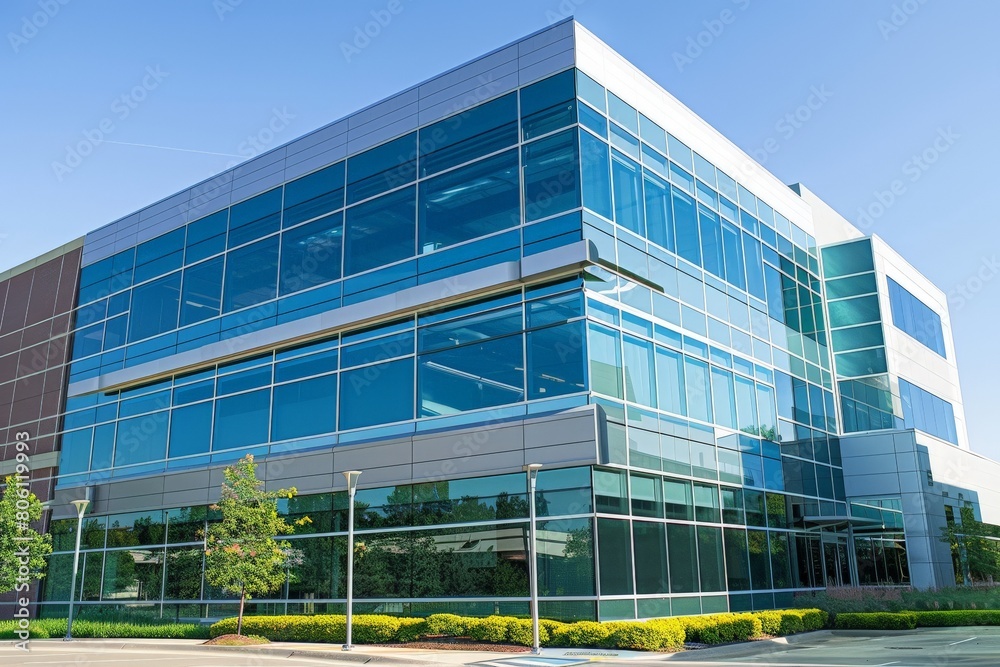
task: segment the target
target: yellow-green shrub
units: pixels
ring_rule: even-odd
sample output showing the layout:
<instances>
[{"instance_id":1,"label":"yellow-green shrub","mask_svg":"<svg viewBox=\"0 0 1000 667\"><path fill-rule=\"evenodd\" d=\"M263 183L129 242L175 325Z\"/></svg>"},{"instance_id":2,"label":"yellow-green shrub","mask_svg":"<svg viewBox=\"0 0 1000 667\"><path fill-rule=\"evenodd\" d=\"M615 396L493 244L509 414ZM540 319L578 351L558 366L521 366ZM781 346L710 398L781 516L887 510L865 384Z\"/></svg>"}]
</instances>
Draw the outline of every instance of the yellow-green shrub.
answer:
<instances>
[{"instance_id":1,"label":"yellow-green shrub","mask_svg":"<svg viewBox=\"0 0 1000 667\"><path fill-rule=\"evenodd\" d=\"M890 612L872 612L868 613L838 613L834 624L837 629L891 630L901 630L914 629L917 624L917 617L915 613L905 612L894 613Z\"/></svg>"},{"instance_id":2,"label":"yellow-green shrub","mask_svg":"<svg viewBox=\"0 0 1000 667\"><path fill-rule=\"evenodd\" d=\"M746 641L760 637L762 633L762 625L760 619L751 614L722 614L710 625L701 630L701 642L708 644L716 644Z\"/></svg>"},{"instance_id":3,"label":"yellow-green shrub","mask_svg":"<svg viewBox=\"0 0 1000 667\"><path fill-rule=\"evenodd\" d=\"M556 629L551 638L551 645L570 648L581 647L596 647L604 645L611 631L607 624L591 621L577 621Z\"/></svg>"},{"instance_id":4,"label":"yellow-green shrub","mask_svg":"<svg viewBox=\"0 0 1000 667\"><path fill-rule=\"evenodd\" d=\"M444 613L431 615L426 618L428 634L436 635L457 636L465 636L468 631L469 625L479 620L474 618L464 617L453 614Z\"/></svg>"},{"instance_id":5,"label":"yellow-green shrub","mask_svg":"<svg viewBox=\"0 0 1000 667\"><path fill-rule=\"evenodd\" d=\"M508 625L508 629L507 640L515 644L526 646L533 646L533 628L531 619L524 619L512 618ZM549 631L545 624L539 621L539 636L540 644L547 644L550 639Z\"/></svg>"},{"instance_id":6,"label":"yellow-green shrub","mask_svg":"<svg viewBox=\"0 0 1000 667\"><path fill-rule=\"evenodd\" d=\"M926 611L914 612L918 627L939 627L976 625L989 626L1000 625L1000 611L994 610L948 610L944 611Z\"/></svg>"},{"instance_id":7,"label":"yellow-green shrub","mask_svg":"<svg viewBox=\"0 0 1000 667\"><path fill-rule=\"evenodd\" d=\"M467 632L470 637L479 641L494 643L505 642L508 638L508 627L515 618L503 616L491 616L484 618L474 619L466 624Z\"/></svg>"},{"instance_id":8,"label":"yellow-green shrub","mask_svg":"<svg viewBox=\"0 0 1000 667\"><path fill-rule=\"evenodd\" d=\"M410 642L415 641L424 635L428 633L426 620L421 618L399 618L400 624L395 640L399 642Z\"/></svg>"}]
</instances>

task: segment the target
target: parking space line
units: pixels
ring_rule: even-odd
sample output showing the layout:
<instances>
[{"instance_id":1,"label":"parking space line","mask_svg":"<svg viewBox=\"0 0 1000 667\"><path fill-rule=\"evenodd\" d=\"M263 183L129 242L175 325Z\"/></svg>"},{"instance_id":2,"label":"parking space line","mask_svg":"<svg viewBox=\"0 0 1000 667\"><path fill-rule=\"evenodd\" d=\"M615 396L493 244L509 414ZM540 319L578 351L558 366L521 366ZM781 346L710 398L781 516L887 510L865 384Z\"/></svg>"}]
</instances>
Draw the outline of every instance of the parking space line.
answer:
<instances>
[{"instance_id":1,"label":"parking space line","mask_svg":"<svg viewBox=\"0 0 1000 667\"><path fill-rule=\"evenodd\" d=\"M876 666L879 667L887 667L891 665L899 664L902 661L891 661L893 662L881 663L883 664Z\"/></svg>"},{"instance_id":2,"label":"parking space line","mask_svg":"<svg viewBox=\"0 0 1000 667\"><path fill-rule=\"evenodd\" d=\"M970 637L970 638L963 640L950 643L948 646L952 646L964 643L979 638L977 637Z\"/></svg>"}]
</instances>

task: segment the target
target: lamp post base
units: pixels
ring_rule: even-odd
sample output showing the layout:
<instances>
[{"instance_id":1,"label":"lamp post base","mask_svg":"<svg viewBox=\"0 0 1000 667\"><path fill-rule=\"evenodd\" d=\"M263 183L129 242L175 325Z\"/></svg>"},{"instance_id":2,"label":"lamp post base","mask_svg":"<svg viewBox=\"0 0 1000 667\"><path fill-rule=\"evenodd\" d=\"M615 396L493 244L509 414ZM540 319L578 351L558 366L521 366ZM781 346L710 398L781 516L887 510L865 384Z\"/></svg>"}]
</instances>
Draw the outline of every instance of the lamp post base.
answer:
<instances>
[{"instance_id":1,"label":"lamp post base","mask_svg":"<svg viewBox=\"0 0 1000 667\"><path fill-rule=\"evenodd\" d=\"M353 645L348 644L344 644L341 650L344 651L350 651L354 648Z\"/></svg>"}]
</instances>

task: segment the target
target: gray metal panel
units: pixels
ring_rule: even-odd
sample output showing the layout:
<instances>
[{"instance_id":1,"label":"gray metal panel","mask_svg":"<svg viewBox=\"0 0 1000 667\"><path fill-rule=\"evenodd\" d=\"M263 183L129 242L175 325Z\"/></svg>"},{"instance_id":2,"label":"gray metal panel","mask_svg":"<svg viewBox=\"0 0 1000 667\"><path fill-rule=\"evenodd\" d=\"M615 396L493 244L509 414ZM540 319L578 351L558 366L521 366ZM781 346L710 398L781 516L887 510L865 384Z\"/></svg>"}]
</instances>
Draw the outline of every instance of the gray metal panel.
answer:
<instances>
[{"instance_id":1,"label":"gray metal panel","mask_svg":"<svg viewBox=\"0 0 1000 667\"><path fill-rule=\"evenodd\" d=\"M518 75L516 71L502 77L485 81L470 91L442 101L421 111L419 117L419 124L422 125L442 119L466 108L511 91L517 88L518 82Z\"/></svg>"},{"instance_id":2,"label":"gray metal panel","mask_svg":"<svg viewBox=\"0 0 1000 667\"><path fill-rule=\"evenodd\" d=\"M201 488L173 491L165 491L162 495L161 505L165 508L185 508L195 506L203 506L212 503L218 499L218 490L209 488L207 485Z\"/></svg>"},{"instance_id":3,"label":"gray metal panel","mask_svg":"<svg viewBox=\"0 0 1000 667\"><path fill-rule=\"evenodd\" d=\"M342 146L323 152L308 157L299 162L286 164L285 174L286 181L290 181L308 173L315 171L322 167L330 165L344 158L346 154L346 146Z\"/></svg>"},{"instance_id":4,"label":"gray metal panel","mask_svg":"<svg viewBox=\"0 0 1000 667\"><path fill-rule=\"evenodd\" d=\"M519 451L524 447L523 429L520 423L512 426L496 427L480 427L413 437L413 462L430 462L466 458L488 452Z\"/></svg>"},{"instance_id":5,"label":"gray metal panel","mask_svg":"<svg viewBox=\"0 0 1000 667\"><path fill-rule=\"evenodd\" d=\"M169 474L164 476L163 489L164 493L171 492L184 491L205 488L209 485L210 479L210 474L208 470L197 470Z\"/></svg>"},{"instance_id":6,"label":"gray metal panel","mask_svg":"<svg viewBox=\"0 0 1000 667\"><path fill-rule=\"evenodd\" d=\"M268 178L276 174L280 177L283 175L284 167L284 157L270 164L260 166L260 168L246 172L233 180L234 197L233 201L238 201L241 199L235 195L235 191L246 186Z\"/></svg>"},{"instance_id":7,"label":"gray metal panel","mask_svg":"<svg viewBox=\"0 0 1000 667\"><path fill-rule=\"evenodd\" d=\"M284 172L283 168L278 171L258 180L244 184L242 187L236 187L235 183L232 193L232 198L233 202L239 202L245 200L281 185L284 180Z\"/></svg>"},{"instance_id":8,"label":"gray metal panel","mask_svg":"<svg viewBox=\"0 0 1000 667\"><path fill-rule=\"evenodd\" d=\"M516 60L518 53L517 44L512 44L456 68L431 80L419 85L419 96L423 98L460 83L480 76L511 61Z\"/></svg>"},{"instance_id":9,"label":"gray metal panel","mask_svg":"<svg viewBox=\"0 0 1000 667\"><path fill-rule=\"evenodd\" d=\"M139 212L139 220L143 221L154 218L159 215L170 212L175 212L180 209L186 204L190 197L190 190L185 190L149 206Z\"/></svg>"},{"instance_id":10,"label":"gray metal panel","mask_svg":"<svg viewBox=\"0 0 1000 667\"><path fill-rule=\"evenodd\" d=\"M574 40L572 36L548 43L536 50L525 52L519 55L518 62L519 69L523 69L544 61L561 55L565 53L574 51Z\"/></svg>"},{"instance_id":11,"label":"gray metal panel","mask_svg":"<svg viewBox=\"0 0 1000 667\"><path fill-rule=\"evenodd\" d=\"M446 462L436 461L431 461L413 464L412 475L414 479L423 480L438 480L451 477L469 476L483 473L502 474L521 470L524 460L524 455L522 451L516 451L481 454L473 457L461 458Z\"/></svg>"},{"instance_id":12,"label":"gray metal panel","mask_svg":"<svg viewBox=\"0 0 1000 667\"><path fill-rule=\"evenodd\" d=\"M416 129L418 124L416 112L391 124L375 128L366 127L361 129L373 129L368 133L362 136L352 132L348 144L348 155L362 151L388 140Z\"/></svg>"},{"instance_id":13,"label":"gray metal panel","mask_svg":"<svg viewBox=\"0 0 1000 667\"><path fill-rule=\"evenodd\" d=\"M286 150L285 146L280 146L241 163L232 169L233 178L233 182L237 183L258 171L271 167L272 172L274 165L280 164L284 161L286 154Z\"/></svg>"},{"instance_id":14,"label":"gray metal panel","mask_svg":"<svg viewBox=\"0 0 1000 667\"><path fill-rule=\"evenodd\" d=\"M419 108L422 112L439 105L443 102L468 97L485 99L498 93L490 88L490 83L517 73L518 64L515 58L477 75L431 93L422 95L419 104Z\"/></svg>"},{"instance_id":15,"label":"gray metal panel","mask_svg":"<svg viewBox=\"0 0 1000 667\"><path fill-rule=\"evenodd\" d=\"M574 64L575 54L573 51L566 51L545 60L520 69L519 74L519 84L524 85L543 78L572 66Z\"/></svg>"},{"instance_id":16,"label":"gray metal panel","mask_svg":"<svg viewBox=\"0 0 1000 667\"><path fill-rule=\"evenodd\" d=\"M540 31L517 42L517 45L519 57L533 52L546 46L559 41L567 39L573 39L575 32L575 23L572 21L564 21L548 28Z\"/></svg>"},{"instance_id":17,"label":"gray metal panel","mask_svg":"<svg viewBox=\"0 0 1000 667\"><path fill-rule=\"evenodd\" d=\"M347 117L349 133L353 133L356 129L384 118L390 118L397 119L413 112L409 109L416 104L418 97L417 89L411 88L368 107Z\"/></svg>"}]
</instances>

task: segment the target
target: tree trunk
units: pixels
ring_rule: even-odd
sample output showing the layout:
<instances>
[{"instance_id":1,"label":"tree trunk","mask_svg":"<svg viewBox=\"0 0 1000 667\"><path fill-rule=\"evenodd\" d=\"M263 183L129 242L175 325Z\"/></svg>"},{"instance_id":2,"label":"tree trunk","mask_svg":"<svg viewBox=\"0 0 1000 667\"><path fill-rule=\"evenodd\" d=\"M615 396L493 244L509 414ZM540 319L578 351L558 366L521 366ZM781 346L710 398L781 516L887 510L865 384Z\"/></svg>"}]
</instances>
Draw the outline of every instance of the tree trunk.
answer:
<instances>
[{"instance_id":1,"label":"tree trunk","mask_svg":"<svg viewBox=\"0 0 1000 667\"><path fill-rule=\"evenodd\" d=\"M245 597L246 597L245 590L245 584L241 584L241 592L239 612L238 616L237 635L240 636L242 635L242 627L244 611Z\"/></svg>"}]
</instances>

